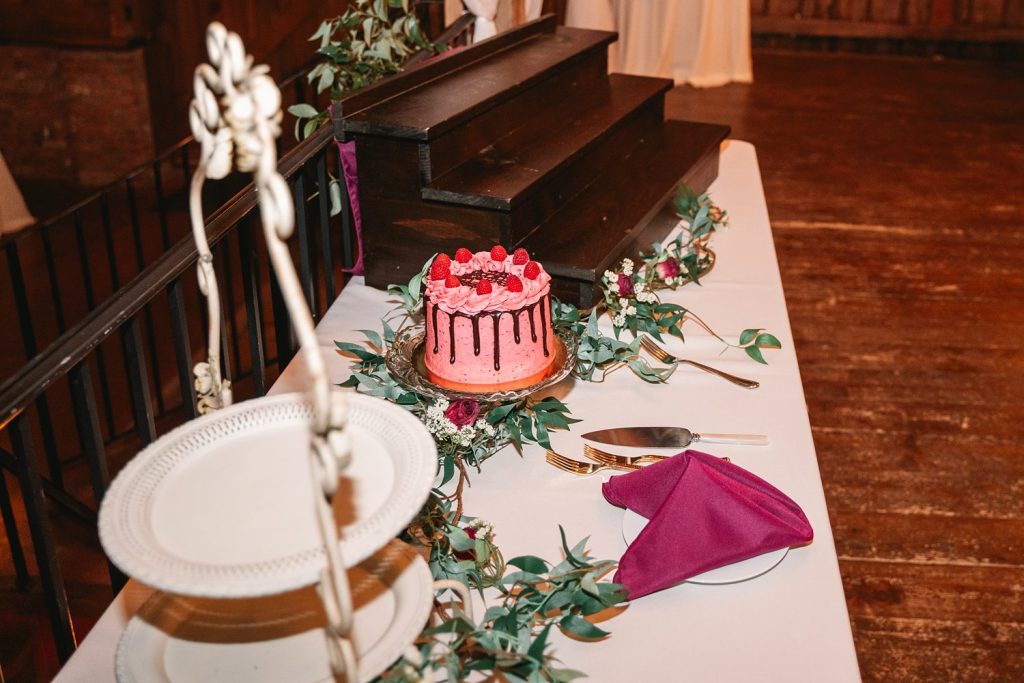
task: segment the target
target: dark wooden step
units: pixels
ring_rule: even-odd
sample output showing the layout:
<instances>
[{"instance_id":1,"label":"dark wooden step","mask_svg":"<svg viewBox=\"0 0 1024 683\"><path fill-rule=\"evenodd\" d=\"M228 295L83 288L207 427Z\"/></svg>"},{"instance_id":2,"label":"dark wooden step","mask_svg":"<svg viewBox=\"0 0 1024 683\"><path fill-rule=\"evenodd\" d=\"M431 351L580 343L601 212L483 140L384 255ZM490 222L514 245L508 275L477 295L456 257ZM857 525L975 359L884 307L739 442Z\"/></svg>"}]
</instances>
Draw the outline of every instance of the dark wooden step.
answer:
<instances>
[{"instance_id":1,"label":"dark wooden step","mask_svg":"<svg viewBox=\"0 0 1024 683\"><path fill-rule=\"evenodd\" d=\"M592 104L582 99L578 89L591 89L586 85L564 91L558 102L549 107L535 106L531 125L524 125L501 138L464 163L435 179L422 192L423 199L509 211L517 207L561 171L571 166L597 146L608 140L613 129L630 123L632 115L648 105L650 115L647 120L635 119L637 138L644 133L643 128L661 121L663 96L672 86L672 80L613 74L609 78L604 101Z\"/></svg>"},{"instance_id":2,"label":"dark wooden step","mask_svg":"<svg viewBox=\"0 0 1024 683\"><path fill-rule=\"evenodd\" d=\"M445 134L420 143L419 164L421 187L430 185L434 180L478 155L480 151L513 132L540 135L551 125L558 125L558 121L552 122L545 116L537 116L538 112L547 112L563 107L568 99L574 104L573 115L589 107L595 106L608 98L608 80L606 52L597 52L576 63L572 68L563 69L507 101L486 111Z\"/></svg>"},{"instance_id":3,"label":"dark wooden step","mask_svg":"<svg viewBox=\"0 0 1024 683\"><path fill-rule=\"evenodd\" d=\"M556 297L580 305L593 305L598 292L594 284L604 271L625 256L634 256L652 242L663 238L676 221L654 219L682 182L699 192L704 191L717 175L719 145L730 132L727 126L669 120L641 140L628 156L612 166L598 179L516 245L525 247L535 259L541 262L553 277L552 290Z\"/></svg>"},{"instance_id":4,"label":"dark wooden step","mask_svg":"<svg viewBox=\"0 0 1024 683\"><path fill-rule=\"evenodd\" d=\"M423 141L430 140L513 98L564 69L569 69L596 56L602 59L608 45L616 39L616 33L559 27L556 33L539 33L481 60L470 63L354 113L344 115L341 125L345 132L390 136Z\"/></svg>"}]
</instances>

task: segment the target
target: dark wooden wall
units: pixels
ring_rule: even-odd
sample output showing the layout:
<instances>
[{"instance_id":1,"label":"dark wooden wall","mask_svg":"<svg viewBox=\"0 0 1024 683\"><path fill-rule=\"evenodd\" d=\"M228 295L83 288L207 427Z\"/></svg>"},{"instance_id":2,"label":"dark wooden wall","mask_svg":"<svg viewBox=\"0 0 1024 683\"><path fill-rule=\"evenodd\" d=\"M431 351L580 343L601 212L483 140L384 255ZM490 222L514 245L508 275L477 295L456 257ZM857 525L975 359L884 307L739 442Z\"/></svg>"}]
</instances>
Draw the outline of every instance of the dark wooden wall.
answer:
<instances>
[{"instance_id":1,"label":"dark wooden wall","mask_svg":"<svg viewBox=\"0 0 1024 683\"><path fill-rule=\"evenodd\" d=\"M752 26L754 34L780 34L866 38L914 39L995 42L1024 40L1024 3L1020 0L751 0Z\"/></svg>"},{"instance_id":2,"label":"dark wooden wall","mask_svg":"<svg viewBox=\"0 0 1024 683\"><path fill-rule=\"evenodd\" d=\"M268 63L279 81L313 58L313 44L307 40L322 20L342 13L345 4L343 0L146 0L151 4L152 33L147 46L149 83L160 85L161 90L151 98L153 127L158 149L168 146L185 134L187 119L184 114L192 96L192 75L196 64L206 59L204 35L207 24L215 18L242 36L247 48L258 61Z\"/></svg>"},{"instance_id":3,"label":"dark wooden wall","mask_svg":"<svg viewBox=\"0 0 1024 683\"><path fill-rule=\"evenodd\" d=\"M81 186L103 185L146 161L187 134L187 113L195 65L205 59L205 26L215 18L242 36L249 51L281 80L313 58L313 46L307 40L322 19L341 13L346 0L80 0L46 1L0 0L0 147L18 181L50 182Z\"/></svg>"},{"instance_id":4,"label":"dark wooden wall","mask_svg":"<svg viewBox=\"0 0 1024 683\"><path fill-rule=\"evenodd\" d=\"M0 0L0 43L88 47L126 47L143 39L147 31L147 9L157 0L82 0L46 1Z\"/></svg>"}]
</instances>

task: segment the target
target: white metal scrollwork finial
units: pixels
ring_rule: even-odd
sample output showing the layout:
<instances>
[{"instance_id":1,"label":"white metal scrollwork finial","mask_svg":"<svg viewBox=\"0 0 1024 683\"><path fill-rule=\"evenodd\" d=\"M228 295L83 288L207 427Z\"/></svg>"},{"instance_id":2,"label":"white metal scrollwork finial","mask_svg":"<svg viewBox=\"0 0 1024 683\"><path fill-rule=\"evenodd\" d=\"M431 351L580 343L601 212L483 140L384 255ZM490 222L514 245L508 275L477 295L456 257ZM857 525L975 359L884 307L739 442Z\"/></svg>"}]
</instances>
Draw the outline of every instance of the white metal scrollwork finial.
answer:
<instances>
[{"instance_id":1,"label":"white metal scrollwork finial","mask_svg":"<svg viewBox=\"0 0 1024 683\"><path fill-rule=\"evenodd\" d=\"M310 467L314 485L317 519L327 558L318 587L327 618L327 639L333 673L357 681L355 654L349 638L353 609L331 504L341 472L350 462L351 440L346 430L347 404L342 393L331 390L324 363L315 335L314 325L285 241L294 229L294 211L290 187L278 171L275 139L281 134L281 95L266 65L254 66L239 36L215 21L207 29L207 46L210 62L197 67L194 79L195 96L190 111L191 130L201 145L200 163L193 178L190 197L193 231L199 253L199 283L209 301L210 333L208 368L197 367L197 388L202 378L207 407L219 407L230 402L230 385L220 377L220 314L216 282L201 213L200 191L205 177L222 178L234 167L253 174L268 251L309 374L313 415L310 445Z\"/></svg>"}]
</instances>

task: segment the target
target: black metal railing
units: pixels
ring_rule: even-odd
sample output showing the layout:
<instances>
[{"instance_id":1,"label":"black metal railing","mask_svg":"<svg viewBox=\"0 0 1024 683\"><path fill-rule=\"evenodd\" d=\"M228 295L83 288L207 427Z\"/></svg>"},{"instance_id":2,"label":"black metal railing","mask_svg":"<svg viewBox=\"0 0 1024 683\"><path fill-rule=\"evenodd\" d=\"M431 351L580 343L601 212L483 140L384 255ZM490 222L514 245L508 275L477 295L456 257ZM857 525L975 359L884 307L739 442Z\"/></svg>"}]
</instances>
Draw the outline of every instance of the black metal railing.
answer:
<instances>
[{"instance_id":1,"label":"black metal railing","mask_svg":"<svg viewBox=\"0 0 1024 683\"><path fill-rule=\"evenodd\" d=\"M205 305L193 275L197 254L190 232L186 197L193 166L190 137L56 216L0 241L0 275L5 266L12 287L7 301L0 290L0 316L17 322L0 331L8 367L0 368L0 436L0 511L18 586L27 586L31 577L5 472L15 475L57 654L63 663L77 646L50 508L75 520L95 536L96 513L113 472L161 433L197 415L192 382L193 359L202 357L207 334ZM261 237L255 188L236 177L208 185L203 204L216 207L205 220L221 289L224 330L221 363L238 400L263 395L296 352L294 334ZM314 319L322 315L345 283L344 269L355 263L355 238L347 193L342 186L340 214L330 215L330 176L344 179L331 127L327 124L283 154L278 167L292 187L296 210L296 231L290 245ZM304 79L305 67L281 84L287 100L311 102L317 99ZM469 43L474 17L466 14L438 37L454 47ZM123 585L126 577L107 563L114 595ZM25 362L11 362L20 343Z\"/></svg>"},{"instance_id":2,"label":"black metal railing","mask_svg":"<svg viewBox=\"0 0 1024 683\"><path fill-rule=\"evenodd\" d=\"M190 235L171 244L168 249L30 360L0 388L0 435L7 443L0 446L0 467L16 475L59 659L70 657L76 643L46 500L52 501L94 527L96 511L108 483L110 471L171 426L196 415L192 383L192 366L206 333L194 273L197 253ZM250 183L211 215L206 225L222 288L225 333L223 372L233 382L238 399L263 395L269 385L268 368L283 368L295 353L295 342L259 233L256 190ZM344 283L342 268L354 262L347 206L339 216L330 216L328 196L331 171L340 176L339 160L329 124L284 155L278 167L292 186L297 213L296 230L291 246L305 293L316 318L324 312ZM5 479L0 482L0 501L13 564L20 580L28 580L26 559L13 516ZM82 467L87 483L78 490L53 478L53 473ZM44 474L37 448L51 448L60 466ZM113 566L109 567L114 592L124 584L124 576ZM53 423L69 425L54 432Z\"/></svg>"}]
</instances>

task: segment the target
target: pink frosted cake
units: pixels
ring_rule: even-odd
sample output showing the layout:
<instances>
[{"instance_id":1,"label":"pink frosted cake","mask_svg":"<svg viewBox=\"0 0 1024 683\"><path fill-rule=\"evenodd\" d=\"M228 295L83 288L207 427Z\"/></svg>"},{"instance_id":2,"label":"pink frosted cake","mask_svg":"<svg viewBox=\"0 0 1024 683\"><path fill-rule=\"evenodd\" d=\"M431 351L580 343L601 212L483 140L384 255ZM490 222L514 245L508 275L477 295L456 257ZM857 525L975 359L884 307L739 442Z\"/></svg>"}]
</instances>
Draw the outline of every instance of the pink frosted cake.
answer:
<instances>
[{"instance_id":1,"label":"pink frosted cake","mask_svg":"<svg viewBox=\"0 0 1024 683\"><path fill-rule=\"evenodd\" d=\"M554 359L554 341L551 323L550 277L539 263L530 260L526 250L517 249L511 257L500 245L474 254L464 248L457 250L454 260L446 254L437 255L431 267L425 294L425 365L432 381L452 389L479 390L528 385L541 380L548 374Z\"/></svg>"}]
</instances>

